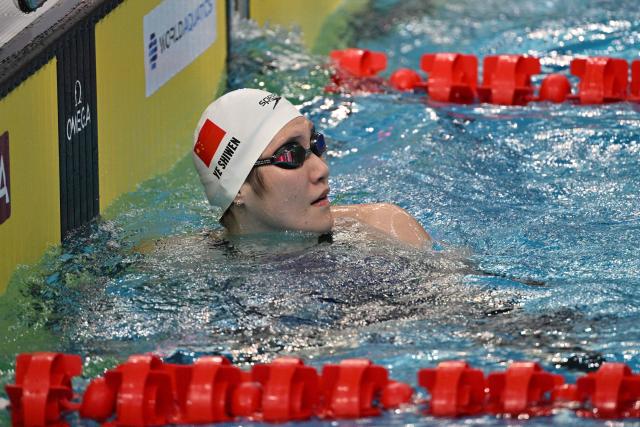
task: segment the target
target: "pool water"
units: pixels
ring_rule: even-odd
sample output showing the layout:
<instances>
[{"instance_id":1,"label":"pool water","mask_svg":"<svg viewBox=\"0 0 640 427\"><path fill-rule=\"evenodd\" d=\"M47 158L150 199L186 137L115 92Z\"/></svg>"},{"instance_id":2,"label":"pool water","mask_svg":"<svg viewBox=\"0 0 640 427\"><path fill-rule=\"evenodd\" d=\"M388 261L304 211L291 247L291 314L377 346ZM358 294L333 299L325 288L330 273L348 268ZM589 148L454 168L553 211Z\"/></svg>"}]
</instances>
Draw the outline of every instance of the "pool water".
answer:
<instances>
[{"instance_id":1,"label":"pool water","mask_svg":"<svg viewBox=\"0 0 640 427\"><path fill-rule=\"evenodd\" d=\"M134 353L154 351L175 362L188 362L203 354L225 354L242 367L286 354L302 355L313 367L351 357L367 357L389 368L393 378L416 384L415 372L444 360L464 359L486 372L504 369L511 360L534 360L571 380L609 360L623 362L640 371L640 197L640 106L628 103L593 106L534 104L524 107L435 105L422 94L400 93L362 94L325 94L322 89L329 80L325 57L307 53L296 34L277 29L263 30L243 21L234 36L229 87L260 87L283 93L296 102L328 137L332 203L394 202L413 214L436 239L433 251L408 248L383 238L364 237L358 224L343 224L329 243L296 233L223 242L188 156L169 173L143 184L136 192L123 197L100 220L79 231L61 248L51 251L39 266L19 270L0 304L2 339L8 344L0 357L1 384L12 381L13 358L17 352L48 349L86 355L85 372L91 378ZM635 60L640 39L640 3L628 0L614 2L566 0L532 1L378 1L353 19L357 45L389 54L389 72L401 66L417 69L423 52L458 51L483 56L498 53L527 53L541 58L544 73L567 72L574 55L603 55ZM444 423L409 410L357 423L369 425L413 424L432 425ZM553 417L530 420L527 425L587 423L567 411ZM489 416L449 421L444 424L511 424Z\"/></svg>"}]
</instances>

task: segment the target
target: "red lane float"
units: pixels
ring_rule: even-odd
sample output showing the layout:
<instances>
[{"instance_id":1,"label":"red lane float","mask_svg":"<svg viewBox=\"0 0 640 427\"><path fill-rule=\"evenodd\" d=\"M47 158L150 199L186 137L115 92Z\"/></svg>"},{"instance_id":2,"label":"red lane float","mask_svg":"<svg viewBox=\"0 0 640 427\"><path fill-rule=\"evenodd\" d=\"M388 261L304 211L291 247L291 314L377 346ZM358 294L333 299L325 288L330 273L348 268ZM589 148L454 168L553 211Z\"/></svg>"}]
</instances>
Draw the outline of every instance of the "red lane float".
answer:
<instances>
[{"instance_id":1,"label":"red lane float","mask_svg":"<svg viewBox=\"0 0 640 427\"><path fill-rule=\"evenodd\" d=\"M577 96L581 104L597 104L622 101L627 98L628 76L628 65L625 60L605 57L594 57L585 59L573 59L570 66L571 73L581 78Z\"/></svg>"},{"instance_id":2,"label":"red lane float","mask_svg":"<svg viewBox=\"0 0 640 427\"><path fill-rule=\"evenodd\" d=\"M176 407L170 421L175 424L224 422L232 420L234 416L230 409L230 403L237 386L241 383L242 371L236 367L232 366L228 359L220 356L207 356L199 358L193 365L164 364L164 371L170 373L173 393L176 398Z\"/></svg>"},{"instance_id":3,"label":"red lane float","mask_svg":"<svg viewBox=\"0 0 640 427\"><path fill-rule=\"evenodd\" d=\"M295 358L280 358L269 364L256 365L251 369L252 380L262 385L262 392L261 413L252 415L252 419L274 422L305 420L311 417L319 395L319 379L315 369L304 365L301 359Z\"/></svg>"},{"instance_id":4,"label":"red lane float","mask_svg":"<svg viewBox=\"0 0 640 427\"><path fill-rule=\"evenodd\" d=\"M154 355L134 355L122 364L91 381L85 390L81 403L74 403L71 378L81 374L82 360L77 356L55 353L34 353L17 356L15 384L7 385L13 426L36 427L65 426L64 412L79 411L80 416L100 422L104 426L154 426L170 424L199 424L234 421L241 417L256 421L281 422L305 420L314 416L324 419L362 418L380 415L382 410L411 404L414 410L422 411L421 405L426 402L424 413L436 417L452 417L488 415L520 418L553 415L558 408L573 409L579 417L610 419L640 418L640 375L635 375L627 365L619 363L604 363L597 372L579 377L575 384L565 384L562 376L546 372L535 362L513 362L504 372L492 372L486 376L463 361L442 362L435 368L420 369L417 383L428 391L429 397L425 402L414 399L412 386L391 380L386 369L365 359L353 359L323 366L321 374L298 358L279 358L268 364L255 365L249 372L240 370L223 357L205 356L190 365L167 364Z\"/></svg>"},{"instance_id":5,"label":"red lane float","mask_svg":"<svg viewBox=\"0 0 640 427\"><path fill-rule=\"evenodd\" d=\"M487 377L488 397L486 409L489 413L504 414L517 417L521 415L536 416L551 415L553 407L553 390L557 387L561 387L564 383L563 377L543 371L537 363L531 362L516 362L511 364L505 372L492 373Z\"/></svg>"},{"instance_id":6,"label":"red lane float","mask_svg":"<svg viewBox=\"0 0 640 427\"><path fill-rule=\"evenodd\" d=\"M343 361L338 365L324 365L322 372L322 391L325 399L322 411L324 418L355 418L375 416L379 415L381 410L373 404L375 397L380 394L388 382L388 373L384 367L374 365L367 359L353 359Z\"/></svg>"},{"instance_id":7,"label":"red lane float","mask_svg":"<svg viewBox=\"0 0 640 427\"><path fill-rule=\"evenodd\" d=\"M631 69L631 83L630 94L628 100L636 102L640 102L640 60L636 60L632 62Z\"/></svg>"},{"instance_id":8,"label":"red lane float","mask_svg":"<svg viewBox=\"0 0 640 427\"><path fill-rule=\"evenodd\" d=\"M574 95L569 80L564 74L551 74L544 77L536 97L536 88L531 81L531 77L541 72L540 59L523 55L492 55L484 58L482 84L478 86L478 61L475 56L458 53L437 53L421 55L420 68L429 76L426 80L416 71L406 68L398 69L391 74L388 81L376 76L388 65L385 53L352 48L330 53L335 68L331 84L324 89L328 92L384 92L392 88L400 91L417 90L427 91L430 100L447 103L470 104L477 101L501 105L525 105L533 100L560 103L569 100L582 104L597 104L623 101L640 102L640 59L631 63L631 84L629 85L629 67L626 60L606 57L577 58L572 60L569 72L580 79Z\"/></svg>"},{"instance_id":9,"label":"red lane float","mask_svg":"<svg viewBox=\"0 0 640 427\"><path fill-rule=\"evenodd\" d=\"M557 103L565 102L571 94L571 86L569 80L565 75L559 74L550 74L543 79L540 88L538 101L545 101Z\"/></svg>"},{"instance_id":10,"label":"red lane float","mask_svg":"<svg viewBox=\"0 0 640 427\"><path fill-rule=\"evenodd\" d=\"M151 355L133 355L127 361L116 368L105 372L104 377L93 380L87 388L80 410L81 417L103 422L115 415L112 425L139 427L153 425L162 425L170 423L174 409L174 395L172 391L171 374L164 370L163 362L159 357Z\"/></svg>"},{"instance_id":11,"label":"red lane float","mask_svg":"<svg viewBox=\"0 0 640 427\"><path fill-rule=\"evenodd\" d=\"M387 67L387 58L384 53L354 48L349 48L342 50L331 51L330 56L338 68L347 72L355 77L372 77Z\"/></svg>"},{"instance_id":12,"label":"red lane float","mask_svg":"<svg viewBox=\"0 0 640 427\"><path fill-rule=\"evenodd\" d=\"M420 88L426 89L426 82L423 81L421 76L416 71L406 68L400 68L391 74L389 81L390 85L397 90L404 91L412 90Z\"/></svg>"},{"instance_id":13,"label":"red lane float","mask_svg":"<svg viewBox=\"0 0 640 427\"><path fill-rule=\"evenodd\" d=\"M534 88L531 84L531 76L540 73L541 69L539 59L532 57L528 57L521 55L499 55L495 56L489 56L484 58L483 72L483 84L477 90L480 101L488 103L504 105L526 105L533 97Z\"/></svg>"},{"instance_id":14,"label":"red lane float","mask_svg":"<svg viewBox=\"0 0 640 427\"><path fill-rule=\"evenodd\" d=\"M454 417L480 414L483 410L485 395L485 380L482 371L471 368L465 361L449 361L440 363L435 369L421 369L418 373L418 384L429 391L431 398L428 412L434 416L445 417Z\"/></svg>"},{"instance_id":15,"label":"red lane float","mask_svg":"<svg viewBox=\"0 0 640 427\"><path fill-rule=\"evenodd\" d=\"M411 403L412 401L414 390L410 385L397 381L389 380L389 381L382 391L381 402L384 409L394 409L403 407Z\"/></svg>"},{"instance_id":16,"label":"red lane float","mask_svg":"<svg viewBox=\"0 0 640 427\"><path fill-rule=\"evenodd\" d=\"M631 370L627 365L620 363L605 363L597 372L589 374L578 379L576 385L576 400L588 403L587 409L579 409L579 415L601 418L621 418L632 417L636 418L640 416L640 409L638 405L640 401L640 376L632 374Z\"/></svg>"},{"instance_id":17,"label":"red lane float","mask_svg":"<svg viewBox=\"0 0 640 427\"><path fill-rule=\"evenodd\" d=\"M348 49L331 51L330 56L331 60L335 67L335 71L331 76L332 82L325 87L325 91L330 93L339 92L345 92L356 93L361 92L370 93L383 92L386 85L384 80L376 76L379 72L385 70L387 63L387 58L385 53L353 48Z\"/></svg>"},{"instance_id":18,"label":"red lane float","mask_svg":"<svg viewBox=\"0 0 640 427\"><path fill-rule=\"evenodd\" d=\"M15 384L6 385L5 388L10 400L12 421L13 426L35 427L40 426L56 425L60 420L64 411L77 410L77 406L71 403L73 396L71 381L73 377L80 375L82 371L82 359L78 356L44 352L43 353L25 354L18 355L16 359L15 378Z\"/></svg>"},{"instance_id":19,"label":"red lane float","mask_svg":"<svg viewBox=\"0 0 640 427\"><path fill-rule=\"evenodd\" d=\"M471 55L464 55L456 53L438 53L436 54L426 54L421 57L420 68L429 75L427 82L428 93L431 99L440 102L468 104L473 103L476 96L477 76L477 60L475 56Z\"/></svg>"}]
</instances>

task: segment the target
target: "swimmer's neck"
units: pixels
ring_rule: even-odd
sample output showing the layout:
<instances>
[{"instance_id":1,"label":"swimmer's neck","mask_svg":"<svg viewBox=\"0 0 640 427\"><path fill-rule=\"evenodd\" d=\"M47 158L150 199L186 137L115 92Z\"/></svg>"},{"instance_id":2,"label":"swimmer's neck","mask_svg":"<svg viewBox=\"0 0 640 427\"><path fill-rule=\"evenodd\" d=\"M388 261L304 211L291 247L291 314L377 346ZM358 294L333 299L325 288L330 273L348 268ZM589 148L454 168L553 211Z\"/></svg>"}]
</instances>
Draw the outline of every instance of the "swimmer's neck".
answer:
<instances>
[{"instance_id":1,"label":"swimmer's neck","mask_svg":"<svg viewBox=\"0 0 640 427\"><path fill-rule=\"evenodd\" d=\"M225 221L220 221L225 228L225 235L230 236L244 236L265 234L294 233L298 233L309 236L318 237L323 234L331 232L333 225L333 214L331 218L330 228L326 229L312 230L289 228L281 228L275 227L271 224L258 216L249 214L244 209L238 209L233 211L231 216Z\"/></svg>"}]
</instances>

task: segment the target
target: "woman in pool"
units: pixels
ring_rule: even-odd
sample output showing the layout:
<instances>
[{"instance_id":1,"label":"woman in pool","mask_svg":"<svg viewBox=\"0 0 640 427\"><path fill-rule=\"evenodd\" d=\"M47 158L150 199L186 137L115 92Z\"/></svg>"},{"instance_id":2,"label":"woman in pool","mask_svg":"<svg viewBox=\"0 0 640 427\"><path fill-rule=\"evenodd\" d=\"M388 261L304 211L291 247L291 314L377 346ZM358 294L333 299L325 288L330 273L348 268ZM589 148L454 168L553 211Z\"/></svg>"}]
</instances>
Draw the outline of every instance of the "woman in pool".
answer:
<instances>
[{"instance_id":1,"label":"woman in pool","mask_svg":"<svg viewBox=\"0 0 640 427\"><path fill-rule=\"evenodd\" d=\"M326 149L323 135L317 132L310 121L303 117L291 103L282 97L258 89L240 89L228 93L213 102L204 112L195 131L193 159L210 204L218 209L218 218L228 233L240 235L274 231L302 231L321 235L331 232L336 220L345 219L359 221L398 240L417 247L431 244L430 236L414 218L398 206L386 203L342 206L329 206L328 166L322 156Z\"/></svg>"}]
</instances>

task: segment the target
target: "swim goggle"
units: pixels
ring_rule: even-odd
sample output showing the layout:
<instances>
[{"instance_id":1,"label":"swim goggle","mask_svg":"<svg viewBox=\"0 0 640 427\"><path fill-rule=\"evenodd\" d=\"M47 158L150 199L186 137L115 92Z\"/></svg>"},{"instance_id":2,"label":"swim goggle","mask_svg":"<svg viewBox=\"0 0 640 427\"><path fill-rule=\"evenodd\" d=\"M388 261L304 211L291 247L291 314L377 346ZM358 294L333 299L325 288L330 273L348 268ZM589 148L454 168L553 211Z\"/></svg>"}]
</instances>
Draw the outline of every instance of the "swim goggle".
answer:
<instances>
[{"instance_id":1,"label":"swim goggle","mask_svg":"<svg viewBox=\"0 0 640 427\"><path fill-rule=\"evenodd\" d=\"M326 144L323 134L313 131L310 143L310 149L305 148L297 142L291 142L287 143L278 149L270 158L264 159L260 159L253 165L256 167L268 165L272 165L287 169L295 169L301 167L308 156L312 153L319 157L326 151Z\"/></svg>"}]
</instances>

